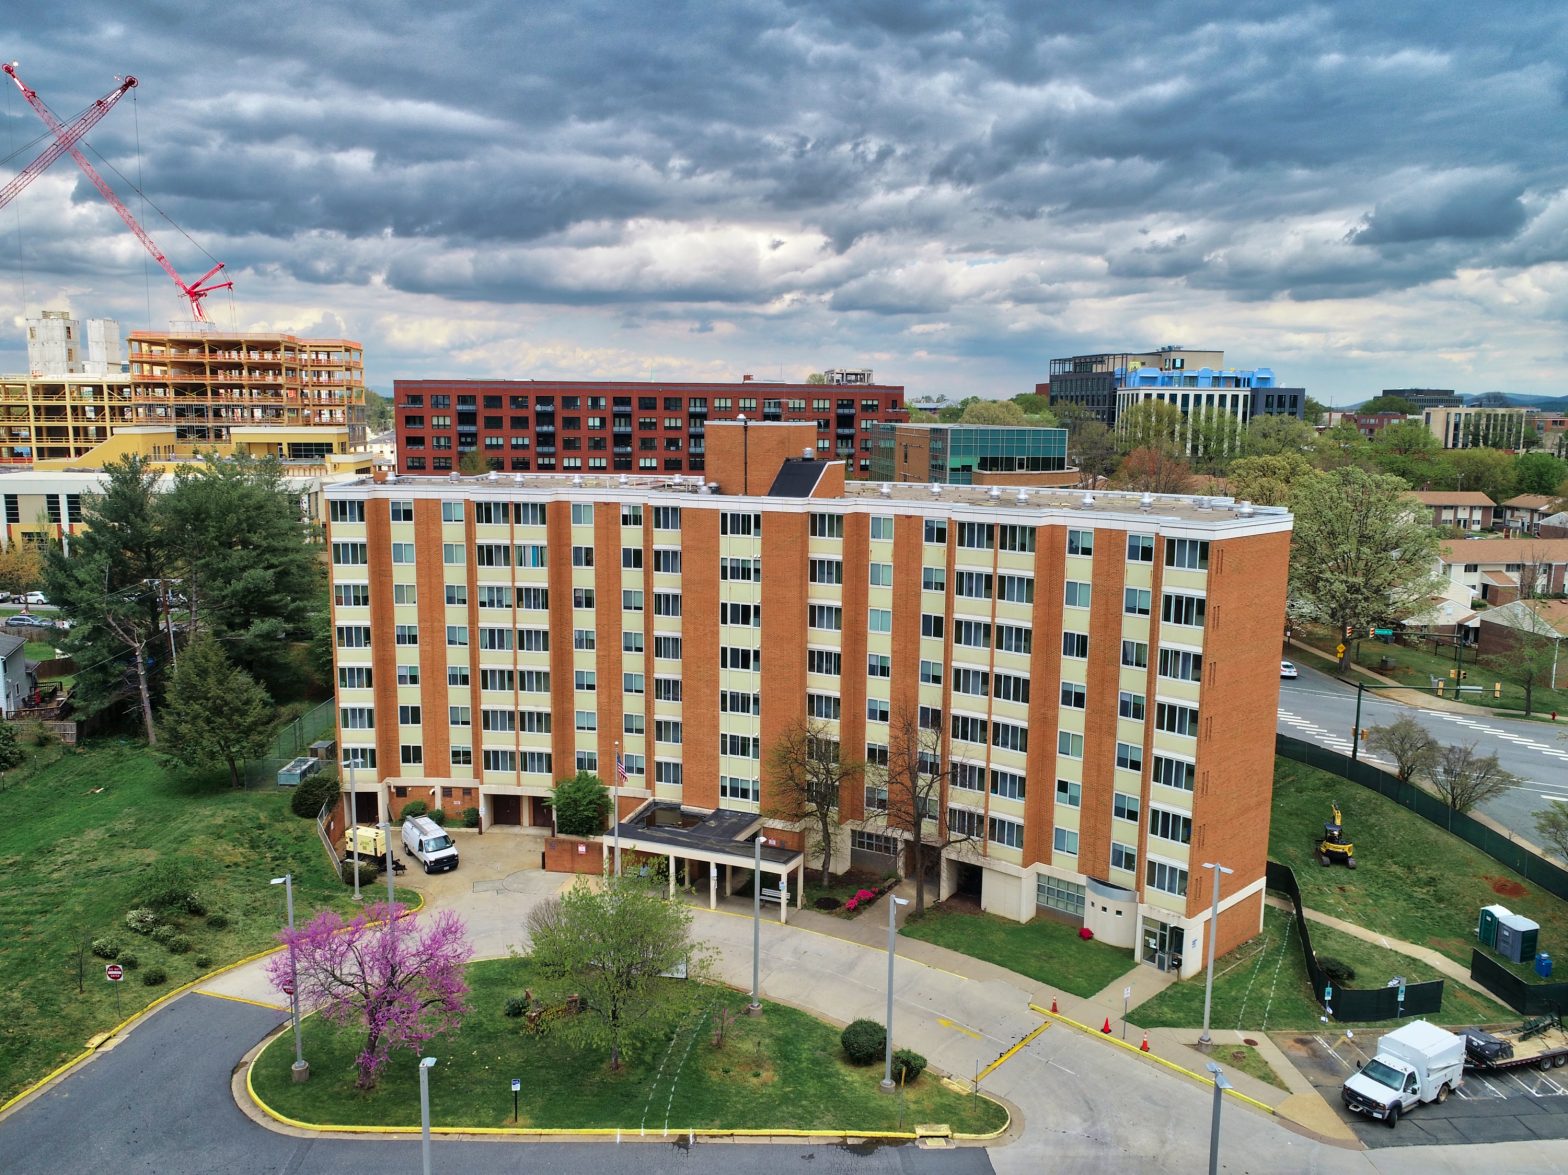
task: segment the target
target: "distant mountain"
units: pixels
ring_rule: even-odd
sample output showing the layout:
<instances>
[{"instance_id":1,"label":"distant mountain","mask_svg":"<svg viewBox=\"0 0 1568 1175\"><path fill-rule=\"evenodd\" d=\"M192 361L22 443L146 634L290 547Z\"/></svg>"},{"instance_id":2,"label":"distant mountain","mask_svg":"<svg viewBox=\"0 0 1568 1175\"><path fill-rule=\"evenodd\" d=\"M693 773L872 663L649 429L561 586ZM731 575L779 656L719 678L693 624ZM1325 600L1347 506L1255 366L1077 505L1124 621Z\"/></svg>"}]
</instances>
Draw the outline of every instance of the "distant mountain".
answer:
<instances>
[{"instance_id":1,"label":"distant mountain","mask_svg":"<svg viewBox=\"0 0 1568 1175\"><path fill-rule=\"evenodd\" d=\"M1548 396L1495 392L1491 392L1461 397L1467 406L1482 407L1532 407L1544 411L1568 411L1568 395L1560 396Z\"/></svg>"}]
</instances>

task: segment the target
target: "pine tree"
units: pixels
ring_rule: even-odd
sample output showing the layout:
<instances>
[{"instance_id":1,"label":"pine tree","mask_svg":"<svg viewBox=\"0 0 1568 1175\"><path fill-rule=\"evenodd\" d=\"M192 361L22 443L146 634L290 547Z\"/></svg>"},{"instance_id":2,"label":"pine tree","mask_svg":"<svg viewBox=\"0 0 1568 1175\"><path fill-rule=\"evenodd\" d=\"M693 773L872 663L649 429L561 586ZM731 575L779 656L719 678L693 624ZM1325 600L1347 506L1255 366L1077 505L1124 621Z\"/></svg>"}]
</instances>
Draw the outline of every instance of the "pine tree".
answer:
<instances>
[{"instance_id":1,"label":"pine tree","mask_svg":"<svg viewBox=\"0 0 1568 1175\"><path fill-rule=\"evenodd\" d=\"M241 787L239 762L258 755L267 748L272 705L266 691L243 669L232 664L217 641L207 634L190 643L181 657L160 718L164 737L162 753L168 760L195 771L221 763L228 766L232 786Z\"/></svg>"}]
</instances>

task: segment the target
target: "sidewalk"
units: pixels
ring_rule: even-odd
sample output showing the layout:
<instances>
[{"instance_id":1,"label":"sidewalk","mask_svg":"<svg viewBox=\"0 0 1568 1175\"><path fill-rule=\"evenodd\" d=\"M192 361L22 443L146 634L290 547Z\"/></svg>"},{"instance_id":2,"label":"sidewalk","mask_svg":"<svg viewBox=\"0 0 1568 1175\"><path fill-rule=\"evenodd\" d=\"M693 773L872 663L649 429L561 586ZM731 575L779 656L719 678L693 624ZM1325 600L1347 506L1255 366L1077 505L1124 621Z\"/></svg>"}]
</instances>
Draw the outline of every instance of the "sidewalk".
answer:
<instances>
[{"instance_id":1,"label":"sidewalk","mask_svg":"<svg viewBox=\"0 0 1568 1175\"><path fill-rule=\"evenodd\" d=\"M1495 1003L1499 997L1471 978L1467 967L1433 950L1402 940L1394 939L1308 907L1303 907L1304 914L1309 921L1328 926L1360 940L1411 956L1441 972L1445 978L1458 982ZM1293 912L1293 907L1288 900L1271 893L1265 893L1265 903L1288 912Z\"/></svg>"}]
</instances>

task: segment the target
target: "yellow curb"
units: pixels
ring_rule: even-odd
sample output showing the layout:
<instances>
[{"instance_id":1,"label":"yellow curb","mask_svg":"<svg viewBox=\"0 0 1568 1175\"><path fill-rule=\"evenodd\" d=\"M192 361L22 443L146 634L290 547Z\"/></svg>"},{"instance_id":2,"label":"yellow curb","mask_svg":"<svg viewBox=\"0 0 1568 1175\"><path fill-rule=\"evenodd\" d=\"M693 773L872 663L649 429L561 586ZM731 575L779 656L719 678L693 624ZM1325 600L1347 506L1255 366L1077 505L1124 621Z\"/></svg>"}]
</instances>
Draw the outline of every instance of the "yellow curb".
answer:
<instances>
[{"instance_id":1,"label":"yellow curb","mask_svg":"<svg viewBox=\"0 0 1568 1175\"><path fill-rule=\"evenodd\" d=\"M793 924L772 922L788 930L792 930L824 937L830 940L885 955L885 947L874 947L856 940ZM924 961L911 955L904 955L903 957L929 969L965 981L974 981L970 977ZM703 913L751 920L752 915L731 911L696 907L699 913ZM917 938L909 935L909 941L918 942L928 946L935 946Z\"/></svg>"},{"instance_id":2,"label":"yellow curb","mask_svg":"<svg viewBox=\"0 0 1568 1175\"><path fill-rule=\"evenodd\" d=\"M1143 1058L1154 1062L1212 1088L1214 1082L1205 1076L1151 1052L1143 1052L1140 1046L1112 1037L1106 1037L1102 1032L1060 1014L1051 1012L1031 1002L1029 1006L1031 1010L1073 1027L1090 1036L1106 1040L1110 1043ZM1273 1116L1276 1112L1274 1107L1229 1087L1225 1092L1231 1097L1257 1108Z\"/></svg>"},{"instance_id":3,"label":"yellow curb","mask_svg":"<svg viewBox=\"0 0 1568 1175\"><path fill-rule=\"evenodd\" d=\"M251 1005L281 1012L288 1012L292 1009L287 1006L269 1003L245 997L198 989L194 994Z\"/></svg>"},{"instance_id":4,"label":"yellow curb","mask_svg":"<svg viewBox=\"0 0 1568 1175\"><path fill-rule=\"evenodd\" d=\"M1050 1022L1046 1021L1031 1031L1001 1054L992 1062L979 1071L975 1079L976 1083L993 1072L1023 1048L1031 1042L1050 1026Z\"/></svg>"},{"instance_id":5,"label":"yellow curb","mask_svg":"<svg viewBox=\"0 0 1568 1175\"><path fill-rule=\"evenodd\" d=\"M128 1027L171 1000L223 974L282 950L280 945L244 957L205 974L165 993L110 1028L91 1037L85 1050L60 1065L45 1076L24 1088L0 1106L0 1116L22 1101L74 1067L93 1056L103 1044L119 1035ZM417 907L406 908L399 918L421 911L425 905L423 895L414 890L419 902ZM274 1005L260 1004L270 1008Z\"/></svg>"}]
</instances>

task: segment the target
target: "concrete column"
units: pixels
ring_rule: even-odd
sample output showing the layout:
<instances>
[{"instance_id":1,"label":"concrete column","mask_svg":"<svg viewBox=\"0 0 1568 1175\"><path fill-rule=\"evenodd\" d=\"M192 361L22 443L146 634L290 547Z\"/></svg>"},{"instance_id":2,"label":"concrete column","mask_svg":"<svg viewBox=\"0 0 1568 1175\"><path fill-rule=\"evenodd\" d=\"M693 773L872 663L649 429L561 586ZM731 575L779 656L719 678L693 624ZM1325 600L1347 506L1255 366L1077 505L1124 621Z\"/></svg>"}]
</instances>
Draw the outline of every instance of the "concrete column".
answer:
<instances>
[{"instance_id":1,"label":"concrete column","mask_svg":"<svg viewBox=\"0 0 1568 1175\"><path fill-rule=\"evenodd\" d=\"M669 855L668 880L668 896L672 901L675 895L677 859L673 853Z\"/></svg>"},{"instance_id":2,"label":"concrete column","mask_svg":"<svg viewBox=\"0 0 1568 1175\"><path fill-rule=\"evenodd\" d=\"M789 892L788 887L789 875L788 871L779 871L779 883L780 921L781 925L787 925L788 905Z\"/></svg>"},{"instance_id":3,"label":"concrete column","mask_svg":"<svg viewBox=\"0 0 1568 1175\"><path fill-rule=\"evenodd\" d=\"M718 880L717 865L710 863L709 872L709 904L710 910L715 910L717 903L717 894Z\"/></svg>"},{"instance_id":4,"label":"concrete column","mask_svg":"<svg viewBox=\"0 0 1568 1175\"><path fill-rule=\"evenodd\" d=\"M796 892L796 906L797 910L803 908L804 881L806 873L806 865L803 857L800 869L800 875L798 879L798 884Z\"/></svg>"}]
</instances>

